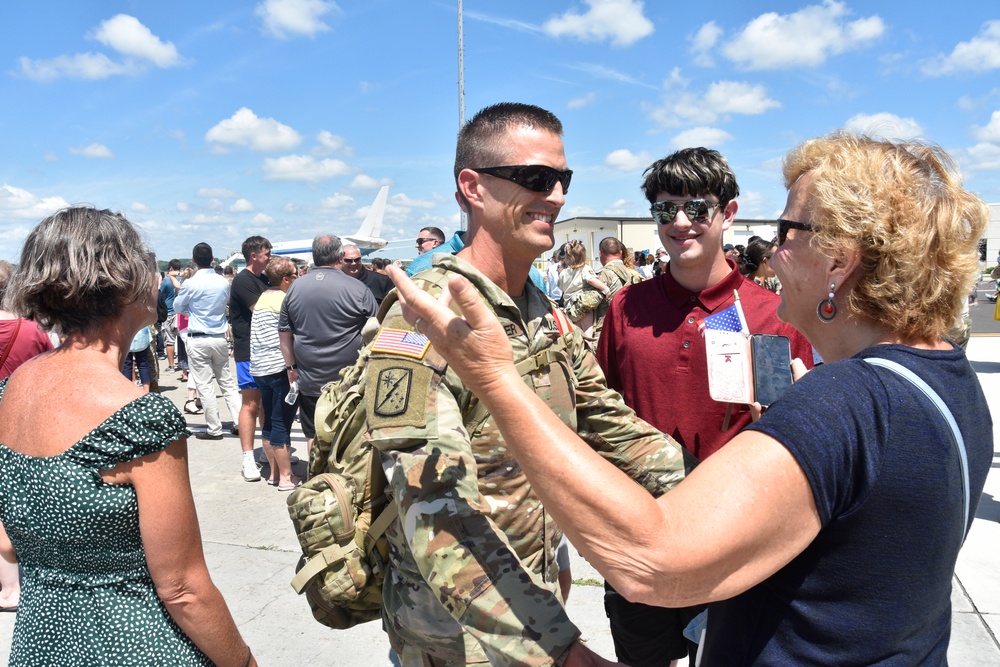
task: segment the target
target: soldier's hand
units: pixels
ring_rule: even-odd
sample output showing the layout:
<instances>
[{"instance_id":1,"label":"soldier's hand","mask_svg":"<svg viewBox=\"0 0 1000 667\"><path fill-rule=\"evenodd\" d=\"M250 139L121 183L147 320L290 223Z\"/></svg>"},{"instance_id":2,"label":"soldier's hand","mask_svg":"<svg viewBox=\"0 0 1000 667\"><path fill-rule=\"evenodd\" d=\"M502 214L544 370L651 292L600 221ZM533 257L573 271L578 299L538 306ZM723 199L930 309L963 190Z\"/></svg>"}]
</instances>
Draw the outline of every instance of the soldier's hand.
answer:
<instances>
[{"instance_id":1,"label":"soldier's hand","mask_svg":"<svg viewBox=\"0 0 1000 667\"><path fill-rule=\"evenodd\" d=\"M602 667L620 665L623 663L612 662L603 658L584 645L581 641L577 640L570 648L564 663L564 667Z\"/></svg>"},{"instance_id":2,"label":"soldier's hand","mask_svg":"<svg viewBox=\"0 0 1000 667\"><path fill-rule=\"evenodd\" d=\"M389 267L389 275L395 282L404 317L418 332L427 336L436 349L474 393L481 395L490 387L500 384L505 377L509 381L511 374L520 381L513 364L513 353L507 336L495 315L485 304L478 293L464 277L452 277L447 286L438 299L421 290L399 268ZM457 316L449 307L453 300L459 307L464 318Z\"/></svg>"}]
</instances>

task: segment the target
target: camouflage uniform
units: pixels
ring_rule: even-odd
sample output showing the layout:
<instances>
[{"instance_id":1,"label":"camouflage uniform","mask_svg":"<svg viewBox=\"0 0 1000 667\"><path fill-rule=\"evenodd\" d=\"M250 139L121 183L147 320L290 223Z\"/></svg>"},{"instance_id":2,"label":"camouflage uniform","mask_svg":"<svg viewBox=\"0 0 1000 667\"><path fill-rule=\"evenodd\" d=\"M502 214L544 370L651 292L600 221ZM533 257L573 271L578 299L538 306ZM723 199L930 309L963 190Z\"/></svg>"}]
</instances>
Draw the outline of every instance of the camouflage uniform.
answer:
<instances>
[{"instance_id":1,"label":"camouflage uniform","mask_svg":"<svg viewBox=\"0 0 1000 667\"><path fill-rule=\"evenodd\" d=\"M460 665L478 663L533 665L561 664L569 647L581 634L568 617L558 594L556 548L563 534L543 508L485 409L432 348L413 356L376 351L378 338L370 345L365 394L372 444L379 449L400 518L388 531L391 566L383 591L383 625L404 665ZM523 318L513 300L463 259L440 254L431 269L418 275L415 282L428 292L438 295L453 272L468 278L504 325L526 383L572 428L598 452L657 496L675 485L685 474L684 454L674 442L638 418L607 385L594 356L585 350L581 333L559 313L568 335L562 337L548 298L529 282L525 288L528 316ZM387 312L379 335L410 330L395 303Z\"/></svg>"},{"instance_id":2,"label":"camouflage uniform","mask_svg":"<svg viewBox=\"0 0 1000 667\"><path fill-rule=\"evenodd\" d=\"M596 289L585 287L578 303L579 313L571 313L567 308L567 313L575 322L586 312L594 312L593 339L590 343L593 350L596 348L607 310L612 297L621 289L627 285L642 281L642 276L636 271L625 266L622 260L614 260L607 263L597 275L598 280L603 281L609 290L606 296Z\"/></svg>"}]
</instances>

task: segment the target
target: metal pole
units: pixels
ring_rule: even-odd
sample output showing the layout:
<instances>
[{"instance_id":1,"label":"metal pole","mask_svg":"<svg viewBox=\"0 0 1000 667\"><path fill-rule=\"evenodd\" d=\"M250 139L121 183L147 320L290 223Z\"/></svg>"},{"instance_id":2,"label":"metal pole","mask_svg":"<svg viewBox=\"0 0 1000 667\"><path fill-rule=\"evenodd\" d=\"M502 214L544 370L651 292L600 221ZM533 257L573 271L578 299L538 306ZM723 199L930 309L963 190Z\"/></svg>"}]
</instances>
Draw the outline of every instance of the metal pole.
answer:
<instances>
[{"instance_id":1,"label":"metal pole","mask_svg":"<svg viewBox=\"0 0 1000 667\"><path fill-rule=\"evenodd\" d=\"M457 4L458 14L458 88L459 110L459 130L465 124L464 98L464 39L463 16L463 4L462 0L458 0ZM468 214L463 210L460 219L460 229L464 231L468 228Z\"/></svg>"},{"instance_id":2,"label":"metal pole","mask_svg":"<svg viewBox=\"0 0 1000 667\"><path fill-rule=\"evenodd\" d=\"M462 0L458 0L458 82L459 104L459 122L460 128L465 123L464 102L464 40L463 17L463 4Z\"/></svg>"}]
</instances>

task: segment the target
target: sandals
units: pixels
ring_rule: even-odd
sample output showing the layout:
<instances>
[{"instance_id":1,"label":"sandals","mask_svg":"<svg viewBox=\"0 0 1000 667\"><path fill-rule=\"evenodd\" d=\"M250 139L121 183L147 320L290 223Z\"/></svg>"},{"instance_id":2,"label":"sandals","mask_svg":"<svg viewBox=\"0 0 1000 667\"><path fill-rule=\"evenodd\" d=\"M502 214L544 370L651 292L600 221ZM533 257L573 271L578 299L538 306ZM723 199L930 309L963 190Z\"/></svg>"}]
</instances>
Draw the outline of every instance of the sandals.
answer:
<instances>
[{"instance_id":1,"label":"sandals","mask_svg":"<svg viewBox=\"0 0 1000 667\"><path fill-rule=\"evenodd\" d=\"M197 415L203 414L203 410L199 408L197 399L190 399L185 402L184 407L184 412L188 414Z\"/></svg>"},{"instance_id":2,"label":"sandals","mask_svg":"<svg viewBox=\"0 0 1000 667\"><path fill-rule=\"evenodd\" d=\"M292 474L289 482L285 483L279 483L276 488L280 491L291 491L298 487L303 483L304 479L294 474Z\"/></svg>"}]
</instances>

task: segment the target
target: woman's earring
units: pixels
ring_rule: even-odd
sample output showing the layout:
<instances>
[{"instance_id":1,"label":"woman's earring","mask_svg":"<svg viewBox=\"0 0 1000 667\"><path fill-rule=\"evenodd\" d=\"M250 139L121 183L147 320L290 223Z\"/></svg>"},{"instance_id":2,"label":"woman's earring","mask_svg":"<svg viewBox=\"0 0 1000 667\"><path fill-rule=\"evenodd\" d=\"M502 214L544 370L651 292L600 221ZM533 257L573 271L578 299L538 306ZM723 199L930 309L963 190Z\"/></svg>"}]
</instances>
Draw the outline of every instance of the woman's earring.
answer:
<instances>
[{"instance_id":1,"label":"woman's earring","mask_svg":"<svg viewBox=\"0 0 1000 667\"><path fill-rule=\"evenodd\" d=\"M837 314L837 307L834 301L835 284L830 283L830 291L827 299L821 301L818 305L817 310L817 314L820 320L824 323L829 323L834 320Z\"/></svg>"}]
</instances>

